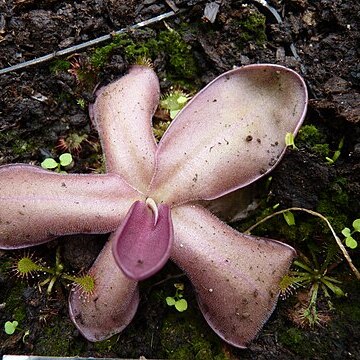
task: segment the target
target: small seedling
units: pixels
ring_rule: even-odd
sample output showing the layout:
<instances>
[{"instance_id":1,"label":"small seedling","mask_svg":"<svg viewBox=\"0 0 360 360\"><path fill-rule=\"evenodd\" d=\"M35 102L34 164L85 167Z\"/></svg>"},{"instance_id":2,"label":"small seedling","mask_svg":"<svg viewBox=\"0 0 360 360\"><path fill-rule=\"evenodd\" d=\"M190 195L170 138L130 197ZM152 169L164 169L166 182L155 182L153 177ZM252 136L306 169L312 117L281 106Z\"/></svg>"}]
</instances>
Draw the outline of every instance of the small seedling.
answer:
<instances>
[{"instance_id":1,"label":"small seedling","mask_svg":"<svg viewBox=\"0 0 360 360\"><path fill-rule=\"evenodd\" d=\"M344 144L344 138L342 138L339 143L338 148L334 153L332 157L333 158L327 157L325 158L328 164L332 165L339 157L341 153L342 148Z\"/></svg>"},{"instance_id":2,"label":"small seedling","mask_svg":"<svg viewBox=\"0 0 360 360\"><path fill-rule=\"evenodd\" d=\"M64 272L64 266L60 260L60 249L58 246L56 253L55 267L48 267L43 264L38 260L34 260L31 255L26 255L19 259L15 264L13 268L15 273L19 276L23 278L33 277L35 273L44 273L49 275L47 278L39 283L39 290L43 286L47 285L47 295L51 294L53 287L55 283L58 279L62 280L66 280L76 284L77 287L81 288L85 295L93 292L95 286L95 282L94 278L90 275L86 274L81 276L76 276L70 275Z\"/></svg>"},{"instance_id":3,"label":"small seedling","mask_svg":"<svg viewBox=\"0 0 360 360\"><path fill-rule=\"evenodd\" d=\"M12 335L14 334L16 330L23 331L22 329L18 327L19 323L15 320L13 321L9 321L5 322L4 326L4 330L7 335ZM26 337L29 336L30 332L29 330L25 330L23 335L22 338L23 343L27 342L25 341Z\"/></svg>"},{"instance_id":4,"label":"small seedling","mask_svg":"<svg viewBox=\"0 0 360 360\"><path fill-rule=\"evenodd\" d=\"M5 322L4 327L5 333L9 335L15 334L13 333L18 329L18 325L19 323L15 320L13 321L9 321Z\"/></svg>"},{"instance_id":5,"label":"small seedling","mask_svg":"<svg viewBox=\"0 0 360 360\"><path fill-rule=\"evenodd\" d=\"M86 103L84 99L82 98L80 98L76 100L76 102L80 107L83 111L84 110L86 106Z\"/></svg>"},{"instance_id":6,"label":"small seedling","mask_svg":"<svg viewBox=\"0 0 360 360\"><path fill-rule=\"evenodd\" d=\"M293 133L288 132L287 134L286 132L285 139L285 143L287 147L291 147L293 150L297 150L298 149L295 144L294 139L295 137Z\"/></svg>"},{"instance_id":7,"label":"small seedling","mask_svg":"<svg viewBox=\"0 0 360 360\"><path fill-rule=\"evenodd\" d=\"M291 211L287 211L283 213L283 216L286 222L289 226L294 226L295 224L295 218L292 212Z\"/></svg>"},{"instance_id":8,"label":"small seedling","mask_svg":"<svg viewBox=\"0 0 360 360\"><path fill-rule=\"evenodd\" d=\"M175 306L176 310L180 312L182 312L186 310L188 306L186 299L183 298L184 284L182 283L175 283L174 286L176 289L175 295L172 297L166 297L166 302L168 306Z\"/></svg>"},{"instance_id":9,"label":"small seedling","mask_svg":"<svg viewBox=\"0 0 360 360\"><path fill-rule=\"evenodd\" d=\"M353 230L349 229L351 228L345 227L342 231L343 236L344 234L345 239L344 239L346 246L352 249L355 249L358 245L357 241L353 238L353 234L357 232L360 232L360 219L356 219L352 224Z\"/></svg>"},{"instance_id":10,"label":"small seedling","mask_svg":"<svg viewBox=\"0 0 360 360\"><path fill-rule=\"evenodd\" d=\"M67 172L61 169L70 167L73 163L73 159L71 154L69 153L65 153L59 156L59 162L52 158L47 158L41 163L41 167L48 170L53 170L56 172L61 173L65 173Z\"/></svg>"}]
</instances>

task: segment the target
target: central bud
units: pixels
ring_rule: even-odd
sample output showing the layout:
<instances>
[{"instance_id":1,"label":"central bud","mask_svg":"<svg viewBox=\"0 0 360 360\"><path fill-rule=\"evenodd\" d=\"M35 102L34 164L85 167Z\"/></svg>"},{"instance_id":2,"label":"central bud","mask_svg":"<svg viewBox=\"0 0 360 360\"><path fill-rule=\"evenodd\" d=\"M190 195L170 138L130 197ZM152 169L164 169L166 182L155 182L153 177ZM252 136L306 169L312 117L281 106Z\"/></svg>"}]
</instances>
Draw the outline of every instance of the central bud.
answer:
<instances>
[{"instance_id":1,"label":"central bud","mask_svg":"<svg viewBox=\"0 0 360 360\"><path fill-rule=\"evenodd\" d=\"M159 213L158 208L156 203L152 198L148 197L145 202L148 206L153 212L154 216L154 226L156 226L158 219Z\"/></svg>"},{"instance_id":2,"label":"central bud","mask_svg":"<svg viewBox=\"0 0 360 360\"><path fill-rule=\"evenodd\" d=\"M137 281L146 279L162 268L168 260L173 240L173 228L169 206L165 204L157 205L155 201L151 198L147 198L146 201L137 201L133 203L126 216L115 233L113 244L113 254L117 264L127 277Z\"/></svg>"}]
</instances>

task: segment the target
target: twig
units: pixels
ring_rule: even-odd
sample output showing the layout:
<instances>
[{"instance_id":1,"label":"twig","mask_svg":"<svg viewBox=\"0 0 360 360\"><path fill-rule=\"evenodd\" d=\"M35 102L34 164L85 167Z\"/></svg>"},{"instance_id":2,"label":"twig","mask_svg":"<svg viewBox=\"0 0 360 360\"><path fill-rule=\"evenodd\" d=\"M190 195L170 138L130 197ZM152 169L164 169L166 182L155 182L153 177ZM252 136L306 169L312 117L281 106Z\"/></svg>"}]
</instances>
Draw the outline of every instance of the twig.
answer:
<instances>
[{"instance_id":1,"label":"twig","mask_svg":"<svg viewBox=\"0 0 360 360\"><path fill-rule=\"evenodd\" d=\"M246 234L250 234L252 230L262 223L266 222L268 220L273 217L286 212L291 211L299 211L306 212L312 215L320 218L326 223L330 230L337 243L349 265L351 269L359 281L360 279L360 273L353 263L350 256L347 251L342 242L338 236L327 218L321 214L312 210L306 209L304 208L292 207L282 210L281 210L267 216L259 221L255 224L248 228L244 233Z\"/></svg>"},{"instance_id":2,"label":"twig","mask_svg":"<svg viewBox=\"0 0 360 360\"><path fill-rule=\"evenodd\" d=\"M279 24L283 22L282 21L281 17L275 8L274 8L268 4L266 0L253 0L256 2L260 4L269 10Z\"/></svg>"},{"instance_id":3,"label":"twig","mask_svg":"<svg viewBox=\"0 0 360 360\"><path fill-rule=\"evenodd\" d=\"M165 1L170 8L176 13L180 10L179 9L176 5L173 0L165 0Z\"/></svg>"},{"instance_id":4,"label":"twig","mask_svg":"<svg viewBox=\"0 0 360 360\"><path fill-rule=\"evenodd\" d=\"M171 17L175 15L174 11L170 11L165 13L149 19L119 30L113 33L105 35L74 46L45 55L28 61L11 66L6 68L0 69L0 75L26 68L27 67L35 65L54 59L54 58L70 54L89 47L97 45L101 43L109 40L115 35L119 35L128 32L128 31L138 29L155 23L160 21ZM182 10L179 10L176 14L177 14Z\"/></svg>"}]
</instances>

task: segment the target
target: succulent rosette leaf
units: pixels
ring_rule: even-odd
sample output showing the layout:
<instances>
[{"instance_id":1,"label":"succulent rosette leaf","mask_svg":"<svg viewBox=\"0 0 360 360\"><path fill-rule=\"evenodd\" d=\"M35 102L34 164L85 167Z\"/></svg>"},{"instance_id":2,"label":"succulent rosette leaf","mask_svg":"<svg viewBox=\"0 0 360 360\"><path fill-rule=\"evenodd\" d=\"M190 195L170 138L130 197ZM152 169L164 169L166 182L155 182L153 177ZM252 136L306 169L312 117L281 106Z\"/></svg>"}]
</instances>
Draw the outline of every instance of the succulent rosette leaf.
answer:
<instances>
[{"instance_id":1,"label":"succulent rosette leaf","mask_svg":"<svg viewBox=\"0 0 360 360\"><path fill-rule=\"evenodd\" d=\"M122 330L134 316L139 300L137 281L145 279L159 270L170 257L187 273L195 288L201 310L209 324L219 336L234 346L245 347L256 335L275 307L279 292L279 281L288 270L295 253L291 247L274 240L246 236L232 229L200 205L203 200L213 200L246 186L267 174L280 160L286 148L285 133L296 134L304 118L307 105L307 92L303 79L292 70L277 65L259 64L235 69L221 75L199 92L180 112L157 145L152 132L151 120L159 99L159 84L156 75L149 67L133 66L127 75L101 89L90 109L90 115L99 132L108 171L102 175L53 174L31 166L17 165L0 167L0 247L9 249L30 246L45 242L55 236L76 233L112 232L107 244L90 270L95 279L95 291L83 298L80 289L73 290L69 300L71 317L83 335L91 341L103 340Z\"/></svg>"}]
</instances>

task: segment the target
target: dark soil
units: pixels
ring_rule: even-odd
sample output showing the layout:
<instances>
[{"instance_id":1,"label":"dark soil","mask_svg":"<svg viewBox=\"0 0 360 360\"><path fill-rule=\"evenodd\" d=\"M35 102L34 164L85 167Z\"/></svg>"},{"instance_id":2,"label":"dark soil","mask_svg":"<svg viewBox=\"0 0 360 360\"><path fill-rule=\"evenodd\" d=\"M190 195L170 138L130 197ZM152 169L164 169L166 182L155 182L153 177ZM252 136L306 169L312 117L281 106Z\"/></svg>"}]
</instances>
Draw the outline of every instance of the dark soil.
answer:
<instances>
[{"instance_id":1,"label":"dark soil","mask_svg":"<svg viewBox=\"0 0 360 360\"><path fill-rule=\"evenodd\" d=\"M310 101L305 125L315 125L318 133L310 135L305 130L296 141L299 150L290 150L274 172L266 194L259 207L249 218L235 225L240 229L245 229L267 214L276 203L282 208L297 206L318 211L330 220L338 233L360 215L360 53L360 2L350 0L273 0L269 2L282 17L280 25L269 10L256 1L223 0L214 24L202 18L206 1L180 0L174 3L184 11L171 18L129 33L115 47L102 49L102 57L95 57L92 49L55 61L46 62L0 76L0 165L19 162L39 165L46 156L59 156L64 150L58 147L60 139L66 139L70 134L87 135L79 151L73 151L75 165L71 172L88 172L101 169L101 154L96 133L90 122L86 105L93 100L94 88L121 76L137 54L150 56L159 76L164 94L172 86L181 86L189 91L196 91L222 72L237 66L255 63L274 63L287 66L301 73L308 85ZM206 324L199 311L189 282L171 262L155 277L141 284L142 300L134 320L124 332L107 341L95 344L85 341L68 318L67 300L69 287L58 281L49 297L45 287L40 288L36 279L22 281L11 273L12 260L21 256L23 251L0 252L0 354L27 354L65 356L132 357L193 359L360 359L360 286L340 255L330 264L331 275L342 281L342 288L348 295L339 299L332 297L334 309L330 311L323 296L319 301L319 309L324 315L322 325L311 328L299 328L294 309L301 300L301 292L280 303L275 312L258 337L247 350L238 350L221 342ZM66 0L2 0L0 4L0 69L75 45L171 10L166 1ZM306 215L297 215L297 226L289 230L281 218L257 229L258 234L287 242L309 257L309 247L315 249L318 257L325 257L323 247L333 243L331 234L315 220ZM79 236L61 238L30 251L50 265L54 265L56 249L60 245L61 259L67 271L77 273L88 269L107 237ZM173 283L184 282L189 308L184 314L166 306L164 298L174 293ZM9 320L18 320L20 329L10 336L3 331L3 324ZM170 42L179 44L175 49L166 49L168 28L174 29L180 37ZM333 164L327 164L325 157L332 157L343 140L340 155ZM155 49L140 48L151 39L156 39L160 45ZM359 268L359 249L349 252Z\"/></svg>"}]
</instances>

